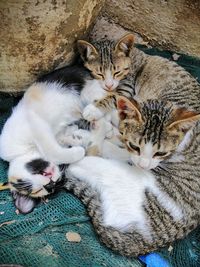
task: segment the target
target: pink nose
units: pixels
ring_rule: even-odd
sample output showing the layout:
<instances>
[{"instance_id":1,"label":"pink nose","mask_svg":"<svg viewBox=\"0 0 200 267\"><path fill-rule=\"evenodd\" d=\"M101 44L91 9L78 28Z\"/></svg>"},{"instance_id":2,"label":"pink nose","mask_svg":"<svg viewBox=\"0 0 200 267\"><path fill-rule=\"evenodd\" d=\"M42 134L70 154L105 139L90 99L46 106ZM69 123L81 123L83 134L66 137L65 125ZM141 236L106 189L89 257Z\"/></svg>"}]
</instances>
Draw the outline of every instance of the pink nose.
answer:
<instances>
[{"instance_id":1,"label":"pink nose","mask_svg":"<svg viewBox=\"0 0 200 267\"><path fill-rule=\"evenodd\" d=\"M104 85L108 88L106 89L112 89L112 88L114 84L115 83L107 83Z\"/></svg>"},{"instance_id":2,"label":"pink nose","mask_svg":"<svg viewBox=\"0 0 200 267\"><path fill-rule=\"evenodd\" d=\"M43 173L43 175L51 179L54 174L54 167L48 167Z\"/></svg>"}]
</instances>

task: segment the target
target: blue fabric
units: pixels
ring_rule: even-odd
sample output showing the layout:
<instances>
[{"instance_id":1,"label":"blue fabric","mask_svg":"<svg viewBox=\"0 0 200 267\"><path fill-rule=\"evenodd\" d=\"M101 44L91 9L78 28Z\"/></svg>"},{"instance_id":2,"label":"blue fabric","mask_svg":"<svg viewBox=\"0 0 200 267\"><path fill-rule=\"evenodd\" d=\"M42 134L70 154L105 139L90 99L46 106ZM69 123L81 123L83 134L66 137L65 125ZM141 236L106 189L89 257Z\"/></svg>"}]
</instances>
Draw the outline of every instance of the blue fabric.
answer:
<instances>
[{"instance_id":1,"label":"blue fabric","mask_svg":"<svg viewBox=\"0 0 200 267\"><path fill-rule=\"evenodd\" d=\"M141 256L138 258L148 266L146 267L171 267L171 265L163 258L157 253L152 253L142 256Z\"/></svg>"}]
</instances>

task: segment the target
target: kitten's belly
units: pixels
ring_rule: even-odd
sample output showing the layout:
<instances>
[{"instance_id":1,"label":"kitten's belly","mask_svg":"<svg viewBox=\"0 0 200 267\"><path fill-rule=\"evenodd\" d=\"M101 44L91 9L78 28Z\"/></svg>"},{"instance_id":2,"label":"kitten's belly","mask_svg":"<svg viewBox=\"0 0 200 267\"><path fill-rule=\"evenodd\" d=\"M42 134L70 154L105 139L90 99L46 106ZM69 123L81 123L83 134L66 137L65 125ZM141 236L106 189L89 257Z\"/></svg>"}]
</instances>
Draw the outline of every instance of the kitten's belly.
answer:
<instances>
[{"instance_id":1,"label":"kitten's belly","mask_svg":"<svg viewBox=\"0 0 200 267\"><path fill-rule=\"evenodd\" d=\"M145 222L145 215L142 207L145 199L145 189L154 186L154 179L153 175L135 167L135 169L130 166L119 161L108 160L96 157L85 157L84 159L77 163L70 165L69 170L69 174L86 182L94 189L100 192L102 204L103 221L106 226L111 226L122 231L125 231L129 229L130 225L140 228L144 231L146 226L140 222Z\"/></svg>"},{"instance_id":2,"label":"kitten's belly","mask_svg":"<svg viewBox=\"0 0 200 267\"><path fill-rule=\"evenodd\" d=\"M95 157L86 157L77 163L70 165L69 170L69 174L88 183L91 187L99 192L101 197L102 205L103 222L105 226L111 226L121 231L128 231L133 228L148 238L150 231L148 222L150 218L147 218L144 209L144 205L147 200L145 194L146 190L155 195L160 205L170 213L175 220L181 220L183 216L181 208L170 197L160 190L156 183L156 180L152 173L127 164L122 162Z\"/></svg>"}]
</instances>

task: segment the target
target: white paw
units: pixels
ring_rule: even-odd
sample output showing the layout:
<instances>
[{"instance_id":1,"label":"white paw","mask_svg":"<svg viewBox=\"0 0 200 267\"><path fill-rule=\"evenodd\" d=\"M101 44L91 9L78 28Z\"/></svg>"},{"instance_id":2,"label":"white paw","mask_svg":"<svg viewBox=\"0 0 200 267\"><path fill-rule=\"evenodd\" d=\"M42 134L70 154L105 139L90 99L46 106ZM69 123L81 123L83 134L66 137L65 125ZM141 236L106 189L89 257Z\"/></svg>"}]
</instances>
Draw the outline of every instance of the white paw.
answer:
<instances>
[{"instance_id":1,"label":"white paw","mask_svg":"<svg viewBox=\"0 0 200 267\"><path fill-rule=\"evenodd\" d=\"M82 147L72 147L71 149L70 147L71 157L71 162L68 163L72 163L80 160L85 156L85 149Z\"/></svg>"},{"instance_id":2,"label":"white paw","mask_svg":"<svg viewBox=\"0 0 200 267\"><path fill-rule=\"evenodd\" d=\"M105 127L104 125L105 129L105 137L110 139L110 137L111 139L114 133L113 130L113 127L111 123L107 121L105 121Z\"/></svg>"},{"instance_id":3,"label":"white paw","mask_svg":"<svg viewBox=\"0 0 200 267\"><path fill-rule=\"evenodd\" d=\"M100 119L100 120L92 122L92 126L93 130L100 132L101 132L101 134L105 136L107 138L111 138L113 135L113 127L111 123L107 121L103 118Z\"/></svg>"},{"instance_id":4,"label":"white paw","mask_svg":"<svg viewBox=\"0 0 200 267\"><path fill-rule=\"evenodd\" d=\"M103 112L92 104L88 104L90 105L87 105L83 111L83 116L85 120L90 121L97 120L104 116Z\"/></svg>"}]
</instances>

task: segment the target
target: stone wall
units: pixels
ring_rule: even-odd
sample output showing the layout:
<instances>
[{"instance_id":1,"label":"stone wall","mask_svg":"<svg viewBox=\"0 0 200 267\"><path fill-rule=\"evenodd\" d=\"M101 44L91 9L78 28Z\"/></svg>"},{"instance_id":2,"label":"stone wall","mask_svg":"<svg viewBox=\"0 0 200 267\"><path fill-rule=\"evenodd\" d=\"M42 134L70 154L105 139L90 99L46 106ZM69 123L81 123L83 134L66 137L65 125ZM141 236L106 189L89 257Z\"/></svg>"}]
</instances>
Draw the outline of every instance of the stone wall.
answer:
<instances>
[{"instance_id":1,"label":"stone wall","mask_svg":"<svg viewBox=\"0 0 200 267\"><path fill-rule=\"evenodd\" d=\"M133 31L139 33L143 38L147 42L151 45L189 54L200 57L200 0L128 0L124 1L112 0L106 0L102 13L106 20L111 20L120 25L129 31ZM106 32L110 32L109 26Z\"/></svg>"},{"instance_id":2,"label":"stone wall","mask_svg":"<svg viewBox=\"0 0 200 267\"><path fill-rule=\"evenodd\" d=\"M63 65L70 61L73 55L74 40L85 36L98 14L104 3L104 0L25 0L1 0L0 3L0 85L0 91L13 92L23 90L31 83L35 80L38 75Z\"/></svg>"},{"instance_id":3,"label":"stone wall","mask_svg":"<svg viewBox=\"0 0 200 267\"><path fill-rule=\"evenodd\" d=\"M115 39L130 31L138 33L136 42L143 43L200 57L200 0L128 0L124 1L112 0L5 0L0 0L0 91L15 92L23 90L41 74L69 63L74 54L73 49L74 43L77 39L86 37L90 33L92 39L97 39L105 36ZM90 32L94 24L96 19L96 23L94 29ZM97 17L101 10L101 15Z\"/></svg>"}]
</instances>

